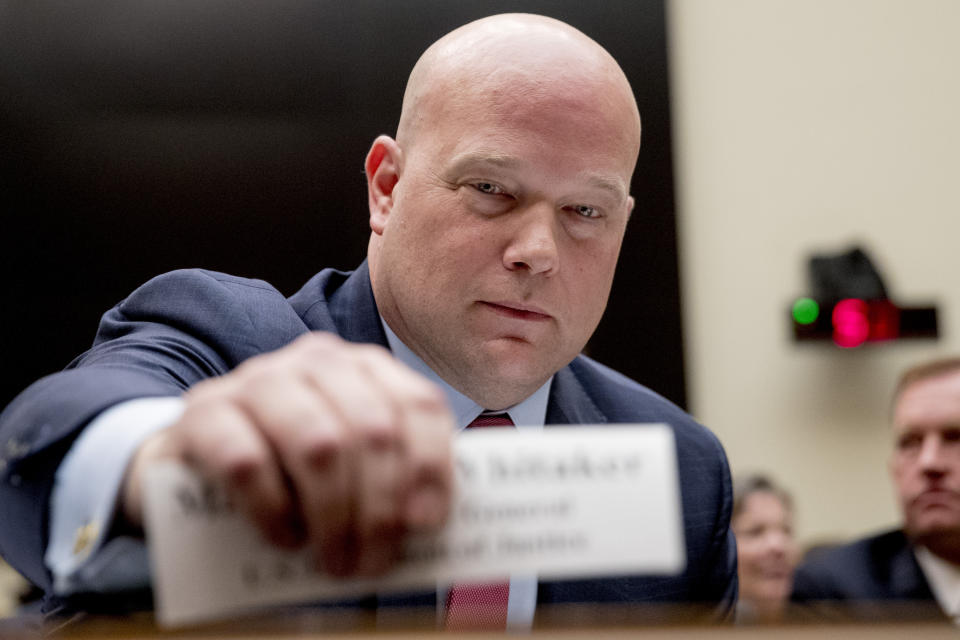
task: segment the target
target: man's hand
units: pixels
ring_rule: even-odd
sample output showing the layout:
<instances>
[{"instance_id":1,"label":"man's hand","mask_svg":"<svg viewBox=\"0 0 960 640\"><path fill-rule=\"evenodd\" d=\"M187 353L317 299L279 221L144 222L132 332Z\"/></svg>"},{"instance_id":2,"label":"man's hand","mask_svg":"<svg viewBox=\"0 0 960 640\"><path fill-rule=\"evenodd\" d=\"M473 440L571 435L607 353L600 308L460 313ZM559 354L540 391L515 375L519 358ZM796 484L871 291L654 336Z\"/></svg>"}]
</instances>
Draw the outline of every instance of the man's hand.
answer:
<instances>
[{"instance_id":1,"label":"man's hand","mask_svg":"<svg viewBox=\"0 0 960 640\"><path fill-rule=\"evenodd\" d=\"M171 457L188 463L209 479L222 484L266 538L283 547L296 547L306 542L316 550L319 568L338 576L379 574L393 566L406 532L437 529L447 519L451 492L451 440L454 422L439 388L398 362L379 346L350 344L330 334L315 333L304 336L283 349L250 359L230 373L195 385L185 394L186 408L179 421L150 438L135 455L123 484L123 515L134 525L142 524L141 486L144 468L152 461Z\"/></svg>"}]
</instances>

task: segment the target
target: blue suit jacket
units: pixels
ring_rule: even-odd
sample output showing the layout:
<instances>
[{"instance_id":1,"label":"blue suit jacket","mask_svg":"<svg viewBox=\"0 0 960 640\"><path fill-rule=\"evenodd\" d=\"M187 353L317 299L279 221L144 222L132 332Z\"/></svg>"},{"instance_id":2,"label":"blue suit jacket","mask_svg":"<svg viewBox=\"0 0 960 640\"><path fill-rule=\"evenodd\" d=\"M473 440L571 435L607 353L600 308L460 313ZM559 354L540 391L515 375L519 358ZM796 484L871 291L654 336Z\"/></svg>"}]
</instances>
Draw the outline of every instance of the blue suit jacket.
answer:
<instances>
[{"instance_id":1,"label":"blue suit jacket","mask_svg":"<svg viewBox=\"0 0 960 640\"><path fill-rule=\"evenodd\" d=\"M41 588L50 589L50 578L43 562L48 522L48 505L54 472L75 437L92 418L114 404L137 397L178 395L200 380L226 373L248 358L282 347L307 331L331 331L350 341L388 345L379 320L365 263L353 274L324 269L288 300L268 283L199 270L177 271L152 279L103 316L93 347L69 365L68 369L38 381L14 400L0 416L0 548L0 552L15 567ZM703 603L716 615L728 616L737 595L735 542L729 527L732 497L727 460L716 437L678 408L650 390L581 355L555 375L548 406L546 424L667 422L675 431L683 507L684 530L688 565L679 576L630 576L614 579L550 582L539 585L538 603L609 602ZM422 604L433 595L423 595L413 600Z\"/></svg>"},{"instance_id":2,"label":"blue suit jacket","mask_svg":"<svg viewBox=\"0 0 960 640\"><path fill-rule=\"evenodd\" d=\"M923 618L943 619L944 615L937 604L926 579L915 557L913 546L902 530L894 530L825 550L812 552L796 570L791 600L795 603L816 606L812 613L822 613L824 617L857 618L871 620L884 619Z\"/></svg>"}]
</instances>

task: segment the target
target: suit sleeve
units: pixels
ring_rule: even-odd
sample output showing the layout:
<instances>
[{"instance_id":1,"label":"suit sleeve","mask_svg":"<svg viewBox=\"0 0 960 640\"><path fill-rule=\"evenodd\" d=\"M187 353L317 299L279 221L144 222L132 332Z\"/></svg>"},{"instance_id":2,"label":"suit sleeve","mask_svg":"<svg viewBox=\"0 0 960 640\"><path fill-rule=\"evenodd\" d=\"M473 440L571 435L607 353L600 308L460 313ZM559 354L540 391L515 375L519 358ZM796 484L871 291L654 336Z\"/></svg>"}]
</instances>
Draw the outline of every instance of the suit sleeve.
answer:
<instances>
[{"instance_id":1,"label":"suit sleeve","mask_svg":"<svg viewBox=\"0 0 960 640\"><path fill-rule=\"evenodd\" d=\"M203 378L224 374L246 357L282 346L305 329L279 292L258 281L247 281L194 270L170 273L151 280L103 316L92 348L69 365L67 370L41 379L22 392L0 415L0 552L10 564L35 584L49 592L52 582L43 560L49 534L48 509L55 473L62 459L81 430L105 409L134 398L176 396Z\"/></svg>"},{"instance_id":2,"label":"suit sleeve","mask_svg":"<svg viewBox=\"0 0 960 640\"><path fill-rule=\"evenodd\" d=\"M732 484L728 462L721 444L713 433L688 418L674 417L678 460L683 500L688 567L685 574L690 590L690 600L706 605L708 617L715 621L732 621L738 594L737 559L736 541L730 526L733 499Z\"/></svg>"},{"instance_id":3,"label":"suit sleeve","mask_svg":"<svg viewBox=\"0 0 960 640\"><path fill-rule=\"evenodd\" d=\"M730 472L726 456L718 440L711 434L718 452L720 462L717 483L720 490L720 505L713 531L713 539L711 551L714 560L706 562L707 572L705 583L710 593L708 597L715 598L718 603L715 612L718 620L732 623L738 594L737 555L736 541L730 526L733 498Z\"/></svg>"}]
</instances>

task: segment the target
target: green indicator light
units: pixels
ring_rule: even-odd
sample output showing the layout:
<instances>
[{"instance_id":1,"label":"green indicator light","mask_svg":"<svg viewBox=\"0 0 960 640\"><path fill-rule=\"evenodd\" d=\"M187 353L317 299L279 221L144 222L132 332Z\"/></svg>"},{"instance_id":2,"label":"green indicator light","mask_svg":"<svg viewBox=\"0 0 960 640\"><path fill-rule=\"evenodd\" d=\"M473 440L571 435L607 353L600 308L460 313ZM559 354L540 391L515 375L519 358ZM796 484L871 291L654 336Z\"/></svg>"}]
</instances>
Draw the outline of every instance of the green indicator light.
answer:
<instances>
[{"instance_id":1,"label":"green indicator light","mask_svg":"<svg viewBox=\"0 0 960 640\"><path fill-rule=\"evenodd\" d=\"M792 314L795 321L799 324L806 325L811 324L817 320L820 311L818 303L813 299L804 297L795 301L792 308Z\"/></svg>"}]
</instances>

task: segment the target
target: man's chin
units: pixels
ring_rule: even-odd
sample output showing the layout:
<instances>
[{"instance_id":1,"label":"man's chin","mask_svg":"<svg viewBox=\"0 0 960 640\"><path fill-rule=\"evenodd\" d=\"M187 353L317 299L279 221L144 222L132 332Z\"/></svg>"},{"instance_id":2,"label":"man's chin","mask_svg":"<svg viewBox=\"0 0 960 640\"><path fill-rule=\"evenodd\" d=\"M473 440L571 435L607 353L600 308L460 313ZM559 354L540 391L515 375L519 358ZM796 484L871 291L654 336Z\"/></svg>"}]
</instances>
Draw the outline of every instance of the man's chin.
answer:
<instances>
[{"instance_id":1,"label":"man's chin","mask_svg":"<svg viewBox=\"0 0 960 640\"><path fill-rule=\"evenodd\" d=\"M495 397L500 405L506 401L506 407L523 400L538 389L557 371L564 367L575 357L575 353L565 360L556 344L546 348L542 345L511 338L498 338L493 340L487 340L478 346L475 357L471 363L471 386L487 398L487 404ZM468 394L477 402L492 409L474 395Z\"/></svg>"},{"instance_id":2,"label":"man's chin","mask_svg":"<svg viewBox=\"0 0 960 640\"><path fill-rule=\"evenodd\" d=\"M491 374L495 374L504 381L513 381L518 384L537 380L544 381L555 372L567 364L570 360L562 361L558 357L559 353L556 347L547 349L542 346L519 340L500 339L483 345L483 362Z\"/></svg>"},{"instance_id":3,"label":"man's chin","mask_svg":"<svg viewBox=\"0 0 960 640\"><path fill-rule=\"evenodd\" d=\"M960 514L945 512L925 513L913 518L911 523L907 527L907 535L917 544L926 546L932 550L946 546L955 549L960 555Z\"/></svg>"},{"instance_id":4,"label":"man's chin","mask_svg":"<svg viewBox=\"0 0 960 640\"><path fill-rule=\"evenodd\" d=\"M550 378L550 374L545 374L541 371L531 371L529 367L519 366L509 366L509 363L498 362L496 367L490 367L477 372L467 380L460 390L486 409L498 410L513 406L531 395Z\"/></svg>"}]
</instances>

